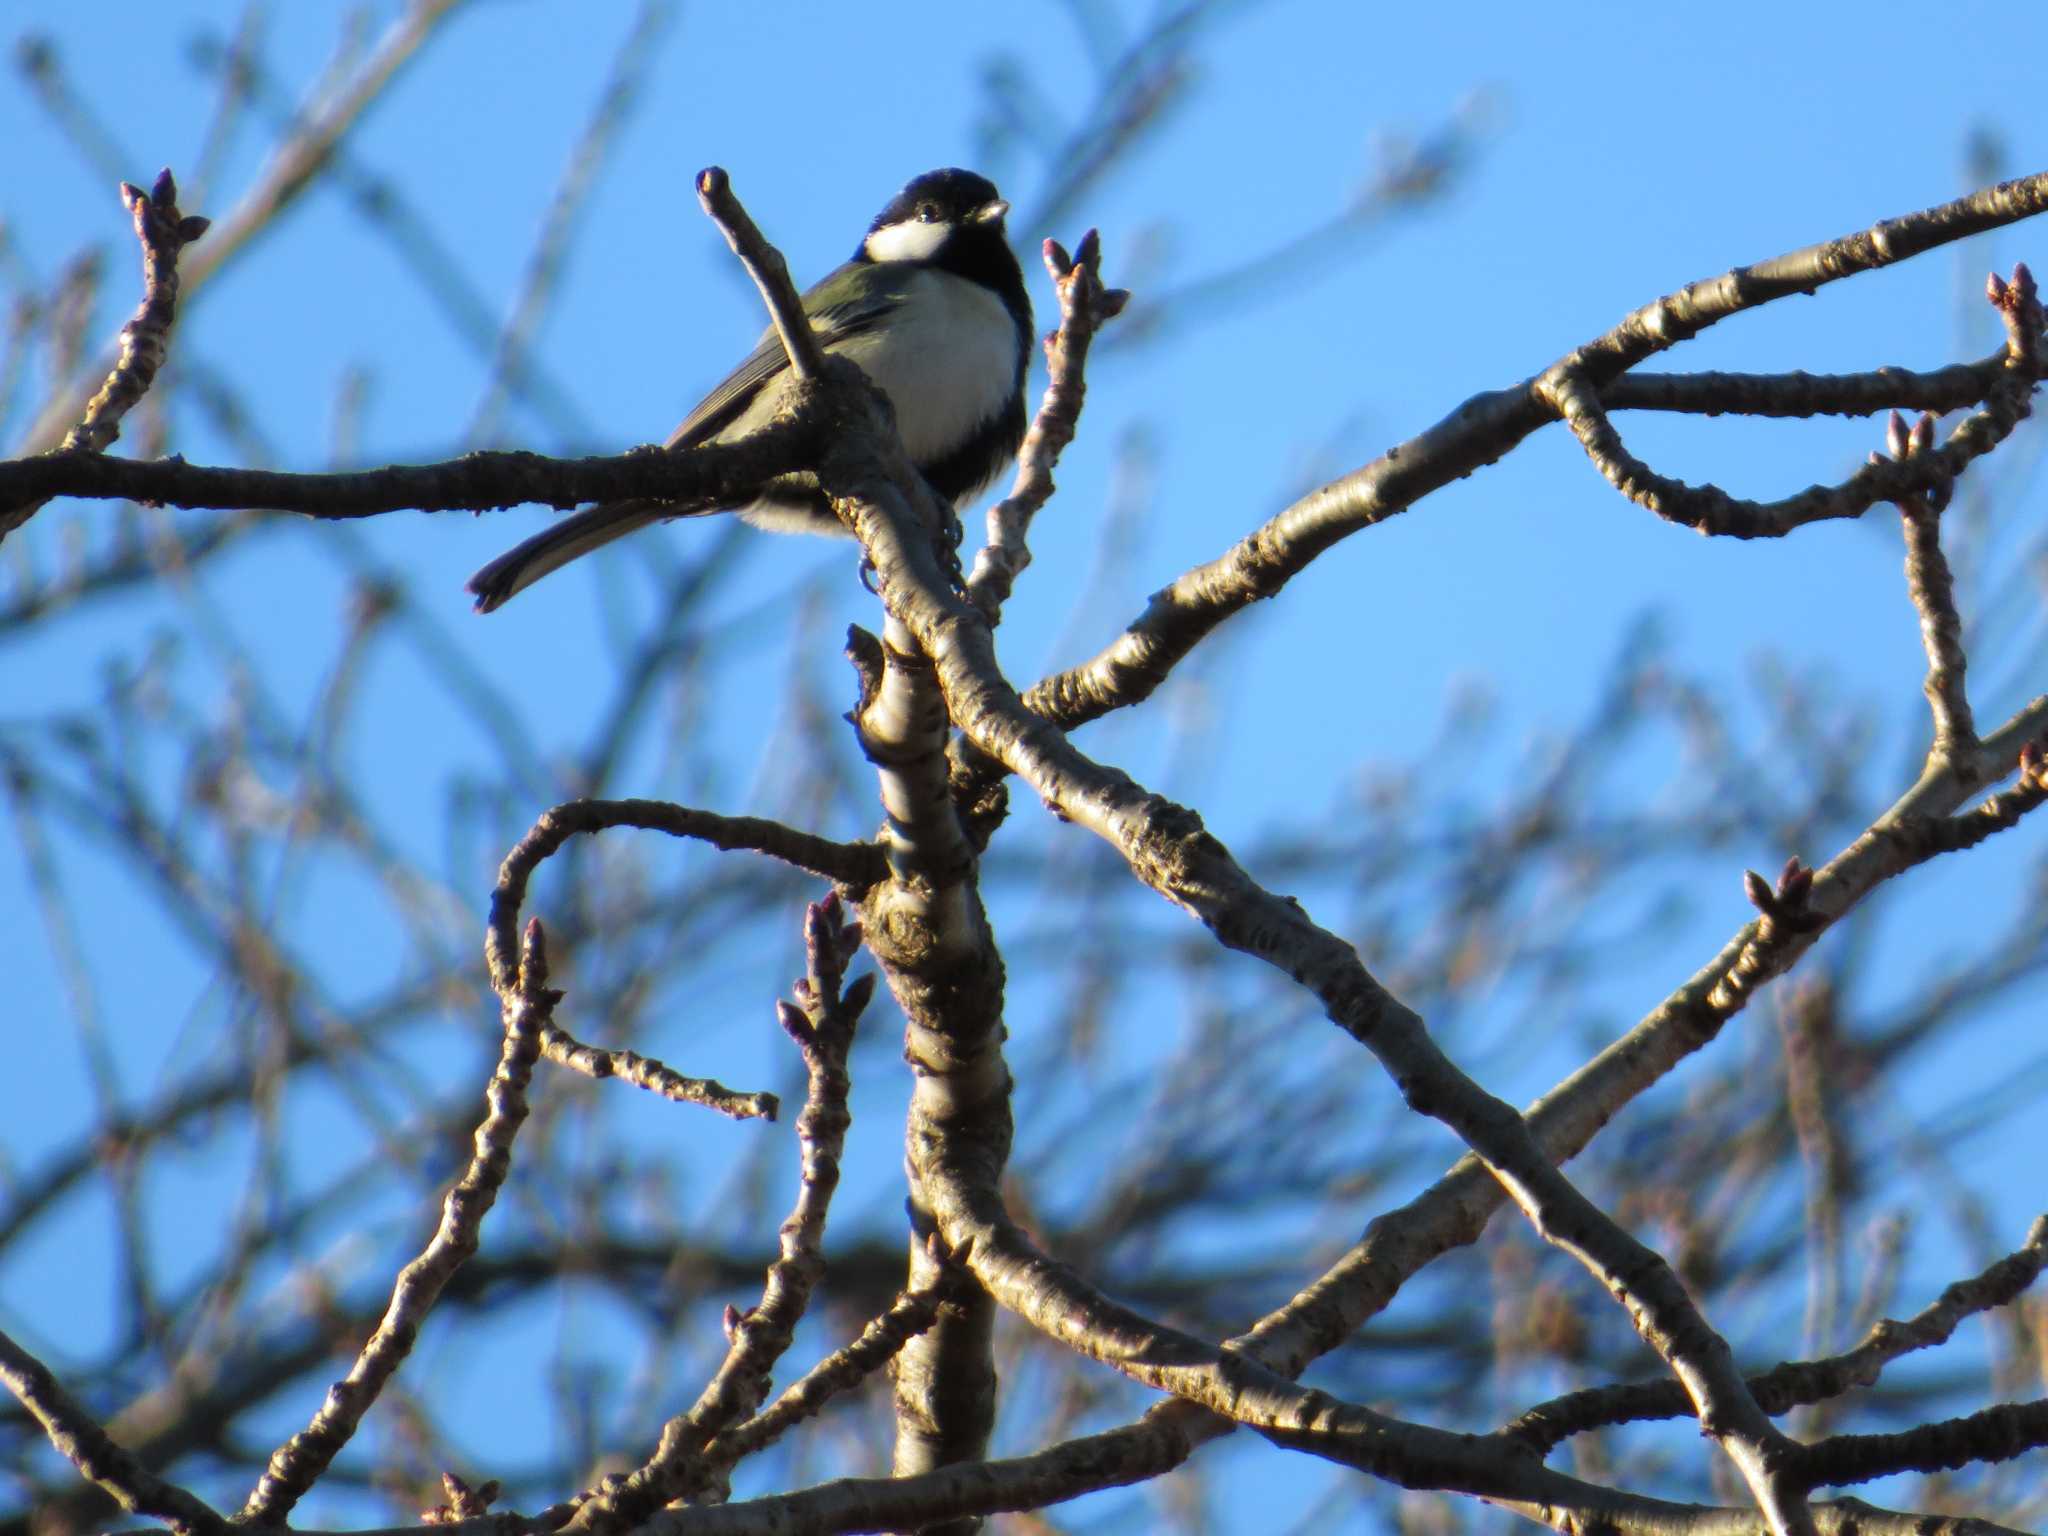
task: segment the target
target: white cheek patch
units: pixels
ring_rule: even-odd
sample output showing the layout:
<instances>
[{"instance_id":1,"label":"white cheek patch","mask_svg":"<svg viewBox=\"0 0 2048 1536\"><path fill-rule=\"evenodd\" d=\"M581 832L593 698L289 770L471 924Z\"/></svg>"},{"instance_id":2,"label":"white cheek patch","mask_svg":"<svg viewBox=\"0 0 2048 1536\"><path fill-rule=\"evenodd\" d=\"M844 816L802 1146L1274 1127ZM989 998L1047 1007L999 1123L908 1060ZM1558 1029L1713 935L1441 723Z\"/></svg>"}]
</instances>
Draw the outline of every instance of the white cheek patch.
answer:
<instances>
[{"instance_id":1,"label":"white cheek patch","mask_svg":"<svg viewBox=\"0 0 2048 1536\"><path fill-rule=\"evenodd\" d=\"M921 261L929 259L952 233L952 226L945 222L910 219L890 224L870 234L865 243L867 254L876 262Z\"/></svg>"}]
</instances>

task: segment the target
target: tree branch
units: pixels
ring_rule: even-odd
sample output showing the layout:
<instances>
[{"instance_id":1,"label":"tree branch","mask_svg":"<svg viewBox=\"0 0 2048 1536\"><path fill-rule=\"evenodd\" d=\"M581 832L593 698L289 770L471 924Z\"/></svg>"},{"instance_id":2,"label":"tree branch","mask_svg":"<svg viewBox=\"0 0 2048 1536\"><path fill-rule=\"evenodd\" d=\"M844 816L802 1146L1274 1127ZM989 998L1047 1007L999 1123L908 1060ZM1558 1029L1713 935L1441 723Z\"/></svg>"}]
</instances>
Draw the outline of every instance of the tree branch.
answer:
<instances>
[{"instance_id":1,"label":"tree branch","mask_svg":"<svg viewBox=\"0 0 2048 1536\"><path fill-rule=\"evenodd\" d=\"M492 898L485 953L495 987L510 986L515 973L513 933L532 873L572 837L619 827L634 827L700 840L726 851L758 851L858 892L884 876L886 868L881 851L872 845L839 843L760 818L730 817L658 800L580 800L561 803L544 812L504 859Z\"/></svg>"},{"instance_id":2,"label":"tree branch","mask_svg":"<svg viewBox=\"0 0 2048 1536\"><path fill-rule=\"evenodd\" d=\"M558 460L527 452L479 452L444 462L339 473L307 474L198 466L173 458L146 462L65 450L33 458L0 461L0 501L46 500L59 495L136 501L190 508L244 508L294 512L325 519L354 519L401 511L486 511L533 503L567 509L588 501L652 498L701 509L743 503L769 480L813 461L816 441L799 421L773 424L739 442L685 449L645 446L621 455Z\"/></svg>"},{"instance_id":3,"label":"tree branch","mask_svg":"<svg viewBox=\"0 0 2048 1536\"><path fill-rule=\"evenodd\" d=\"M1104 288L1099 275L1100 243L1096 230L1089 229L1072 257L1055 240L1046 239L1042 254L1060 306L1061 323L1045 344L1049 378L1044 397L1019 450L1017 470L1010 493L987 513L988 540L977 554L967 588L970 600L996 625L1017 577L1032 559L1026 541L1032 519L1054 493L1053 469L1074 436L1084 400L1086 358L1095 333L1126 307L1129 292Z\"/></svg>"},{"instance_id":4,"label":"tree branch","mask_svg":"<svg viewBox=\"0 0 2048 1536\"><path fill-rule=\"evenodd\" d=\"M512 1142L528 1114L526 1091L540 1048L540 1035L558 995L547 988L545 936L537 919L528 926L515 982L499 987L506 1036L500 1060L486 1091L488 1111L474 1133L475 1153L466 1171L445 1196L440 1224L426 1248L400 1272L387 1312L344 1379L334 1384L310 1424L276 1450L237 1518L243 1524L281 1524L333 1461L411 1350L426 1317L454 1272L478 1249L481 1227L509 1171Z\"/></svg>"},{"instance_id":5,"label":"tree branch","mask_svg":"<svg viewBox=\"0 0 2048 1536\"><path fill-rule=\"evenodd\" d=\"M665 1424L657 1449L644 1465L587 1500L570 1527L603 1536L639 1525L656 1510L677 1499L712 1493L714 1503L722 1499L722 1468L702 1456L712 1437L758 1409L769 1389L772 1366L786 1352L824 1269L822 1238L830 1200L837 1187L844 1137L850 1123L847 1060L859 1016L874 991L871 974L845 986L845 969L861 943L858 927L843 922L836 894L806 909L807 974L795 986L796 1005L778 1003L778 1019L804 1055L808 1087L796 1127L801 1153L800 1192L780 1231L780 1255L769 1267L760 1302L744 1313L729 1307L726 1314L727 1355L692 1407Z\"/></svg>"},{"instance_id":6,"label":"tree branch","mask_svg":"<svg viewBox=\"0 0 2048 1536\"><path fill-rule=\"evenodd\" d=\"M0 1332L0 1379L43 1428L53 1446L87 1479L113 1497L129 1513L160 1517L182 1536L225 1536L231 1527L223 1517L183 1488L158 1477L108 1435L105 1429L66 1391L45 1365L4 1332Z\"/></svg>"},{"instance_id":7,"label":"tree branch","mask_svg":"<svg viewBox=\"0 0 2048 1536\"><path fill-rule=\"evenodd\" d=\"M1187 572L1152 597L1143 613L1093 659L1043 680L1024 695L1027 708L1066 730L1147 698L1185 655L1228 616L1277 593L1316 557L1345 538L1399 514L1430 494L1498 459L1553 417L1532 378L1516 386L1474 395L1443 420L1354 472L1298 500L1215 560ZM1914 256L1946 243L2034 216L2048 208L2048 171L1981 190L1961 199L1686 287L1629 315L1612 330L1561 361L1581 370L1600 395L1636 363L1737 313ZM1887 369L1864 377L1869 383L1815 394L1815 410L1839 410L1867 397L1871 411L1918 404L1919 379ZM1733 380L1719 404L1706 383L1684 385L1690 410L1740 410L1756 389L1742 375L1705 377ZM1678 387L1655 379L1644 389L1623 385L1623 404L1647 409L1656 397L1673 398ZM1941 375L1943 390L1960 387L1951 372Z\"/></svg>"},{"instance_id":8,"label":"tree branch","mask_svg":"<svg viewBox=\"0 0 2048 1536\"><path fill-rule=\"evenodd\" d=\"M785 349L793 377L801 383L816 380L823 368L823 353L781 253L769 244L731 190L727 173L715 165L700 172L695 183L701 206L718 227L759 291Z\"/></svg>"},{"instance_id":9,"label":"tree branch","mask_svg":"<svg viewBox=\"0 0 2048 1536\"><path fill-rule=\"evenodd\" d=\"M1751 1390L1767 1411L1777 1414L1875 1385L1888 1365L1907 1353L1943 1345L1965 1319L2010 1304L2030 1287L2048 1264L2048 1216L2036 1218L2023 1245L1970 1278L1950 1284L1935 1301L1907 1321L1880 1320L1854 1349L1825 1359L1784 1363L1750 1378ZM1527 1410L1497 1432L1545 1456L1572 1435L1619 1424L1683 1416L1692 1410L1676 1383L1666 1380L1601 1386L1570 1393Z\"/></svg>"},{"instance_id":10,"label":"tree branch","mask_svg":"<svg viewBox=\"0 0 2048 1536\"><path fill-rule=\"evenodd\" d=\"M161 171L149 193L125 181L119 188L142 250L143 297L136 311L119 333L116 359L98 392L87 402L81 419L65 434L60 452L99 455L119 437L122 419L150 388L167 354L170 331L176 319L179 290L178 261L184 246L200 239L209 227L208 219L179 213L175 178L168 168ZM49 498L29 499L10 506L0 493L0 540L29 520Z\"/></svg>"}]
</instances>

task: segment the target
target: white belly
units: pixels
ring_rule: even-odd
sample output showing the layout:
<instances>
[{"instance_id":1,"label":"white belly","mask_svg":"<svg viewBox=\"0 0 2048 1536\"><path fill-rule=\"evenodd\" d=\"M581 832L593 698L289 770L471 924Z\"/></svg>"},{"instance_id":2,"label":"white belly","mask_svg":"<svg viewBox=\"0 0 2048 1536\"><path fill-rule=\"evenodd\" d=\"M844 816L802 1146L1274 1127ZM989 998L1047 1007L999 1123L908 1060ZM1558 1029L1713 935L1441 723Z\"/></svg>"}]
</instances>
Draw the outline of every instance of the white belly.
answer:
<instances>
[{"instance_id":1,"label":"white belly","mask_svg":"<svg viewBox=\"0 0 2048 1536\"><path fill-rule=\"evenodd\" d=\"M1020 342L1015 322L999 298L977 283L926 270L911 278L914 289L905 311L886 332L867 332L847 339L831 350L857 363L890 399L910 459L922 465L942 457L1005 407L1017 371ZM749 523L778 532L842 533L846 530L820 509L765 499L738 510ZM763 390L750 406L716 435L716 441L735 441L767 425L781 409L787 377L781 385Z\"/></svg>"},{"instance_id":2,"label":"white belly","mask_svg":"<svg viewBox=\"0 0 2048 1536\"><path fill-rule=\"evenodd\" d=\"M893 403L901 436L913 461L925 462L943 455L1003 408L1009 397L1018 362L1019 340L1015 323L999 298L981 285L928 270L913 279L918 289L900 321L885 332L856 336L835 351L856 361Z\"/></svg>"}]
</instances>

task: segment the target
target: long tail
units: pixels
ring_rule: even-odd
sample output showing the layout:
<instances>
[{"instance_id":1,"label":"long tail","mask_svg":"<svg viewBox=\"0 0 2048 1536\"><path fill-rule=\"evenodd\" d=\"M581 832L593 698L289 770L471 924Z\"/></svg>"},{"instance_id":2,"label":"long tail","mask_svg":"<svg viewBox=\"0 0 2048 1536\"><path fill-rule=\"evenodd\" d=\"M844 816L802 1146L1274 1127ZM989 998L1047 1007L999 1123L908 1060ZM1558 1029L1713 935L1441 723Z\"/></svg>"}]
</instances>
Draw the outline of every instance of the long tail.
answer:
<instances>
[{"instance_id":1,"label":"long tail","mask_svg":"<svg viewBox=\"0 0 2048 1536\"><path fill-rule=\"evenodd\" d=\"M619 537L654 522L699 510L667 502L631 500L602 504L577 512L521 543L479 569L467 582L467 590L475 595L475 611L488 613L549 573Z\"/></svg>"}]
</instances>

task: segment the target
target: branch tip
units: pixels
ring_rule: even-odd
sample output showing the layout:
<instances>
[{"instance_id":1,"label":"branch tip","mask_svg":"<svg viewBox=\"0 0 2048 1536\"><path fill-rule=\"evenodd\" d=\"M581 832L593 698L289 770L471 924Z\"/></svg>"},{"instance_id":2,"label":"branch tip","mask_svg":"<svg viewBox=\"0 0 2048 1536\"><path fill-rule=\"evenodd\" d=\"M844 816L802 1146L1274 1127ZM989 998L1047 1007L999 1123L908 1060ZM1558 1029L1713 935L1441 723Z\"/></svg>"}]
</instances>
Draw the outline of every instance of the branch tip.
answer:
<instances>
[{"instance_id":1,"label":"branch tip","mask_svg":"<svg viewBox=\"0 0 2048 1536\"><path fill-rule=\"evenodd\" d=\"M777 1021L781 1028L800 1046L809 1043L813 1036L813 1028L809 1019L801 1008L784 999L776 999L775 1006Z\"/></svg>"},{"instance_id":2,"label":"branch tip","mask_svg":"<svg viewBox=\"0 0 2048 1536\"><path fill-rule=\"evenodd\" d=\"M533 916L526 925L522 937L519 972L519 987L524 995L537 998L546 994L549 966L545 931L540 919Z\"/></svg>"},{"instance_id":3,"label":"branch tip","mask_svg":"<svg viewBox=\"0 0 2048 1536\"><path fill-rule=\"evenodd\" d=\"M1795 908L1803 907L1811 891L1814 875L1812 868L1804 864L1794 855L1786 861L1777 884L1776 895L1782 905Z\"/></svg>"},{"instance_id":4,"label":"branch tip","mask_svg":"<svg viewBox=\"0 0 2048 1536\"><path fill-rule=\"evenodd\" d=\"M859 976L846 987L843 997L843 1008L848 1020L856 1020L863 1015L874 994L876 986L876 973L869 971Z\"/></svg>"}]
</instances>

